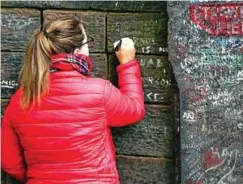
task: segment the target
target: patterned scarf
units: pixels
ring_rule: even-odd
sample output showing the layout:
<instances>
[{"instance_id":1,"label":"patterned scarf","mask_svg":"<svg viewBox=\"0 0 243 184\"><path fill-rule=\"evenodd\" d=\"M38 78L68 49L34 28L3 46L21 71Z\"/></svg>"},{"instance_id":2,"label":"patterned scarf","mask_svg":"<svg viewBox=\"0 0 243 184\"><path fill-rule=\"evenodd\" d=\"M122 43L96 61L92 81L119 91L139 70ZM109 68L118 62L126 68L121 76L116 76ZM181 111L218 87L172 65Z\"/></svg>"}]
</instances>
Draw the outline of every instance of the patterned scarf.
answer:
<instances>
[{"instance_id":1,"label":"patterned scarf","mask_svg":"<svg viewBox=\"0 0 243 184\"><path fill-rule=\"evenodd\" d=\"M61 53L63 54L59 54L53 55L51 57L51 71L49 72L62 71L76 70L79 72L84 75L90 75L93 65L92 66L92 61L89 57L82 54L69 54Z\"/></svg>"}]
</instances>

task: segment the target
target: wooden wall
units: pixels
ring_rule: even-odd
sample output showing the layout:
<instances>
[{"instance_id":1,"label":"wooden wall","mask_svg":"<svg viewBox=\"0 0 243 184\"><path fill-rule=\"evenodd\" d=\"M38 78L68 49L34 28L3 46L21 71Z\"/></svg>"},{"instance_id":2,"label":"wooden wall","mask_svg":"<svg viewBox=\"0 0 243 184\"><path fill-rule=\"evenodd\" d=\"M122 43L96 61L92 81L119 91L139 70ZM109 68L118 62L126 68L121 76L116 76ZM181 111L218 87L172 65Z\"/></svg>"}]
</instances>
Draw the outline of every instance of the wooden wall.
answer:
<instances>
[{"instance_id":1,"label":"wooden wall","mask_svg":"<svg viewBox=\"0 0 243 184\"><path fill-rule=\"evenodd\" d=\"M145 119L138 124L132 126L121 128L114 128L113 131L117 154L117 165L121 180L121 184L171 184L175 182L176 178L176 169L175 165L177 161L175 153L176 149L175 142L178 136L176 129L178 122L178 118L175 118L178 112L176 85L173 79L172 70L168 62L167 43L167 23L168 19L166 9L166 2L128 2L78 1L7 1L2 1L2 27L1 62L2 66L1 73L2 94L1 98L2 113L18 84L18 74L22 65L25 48L28 40L34 29L51 20L57 17L68 16L74 16L83 22L88 35L95 38L95 42L90 45L91 57L94 62L94 69L92 76L111 80L116 86L117 80L115 69L118 63L112 50L112 46L115 41L122 37L128 36L135 41L137 49L137 58L141 63L144 85L146 109L147 113ZM10 177L3 173L2 178L2 184L16 183Z\"/></svg>"}]
</instances>

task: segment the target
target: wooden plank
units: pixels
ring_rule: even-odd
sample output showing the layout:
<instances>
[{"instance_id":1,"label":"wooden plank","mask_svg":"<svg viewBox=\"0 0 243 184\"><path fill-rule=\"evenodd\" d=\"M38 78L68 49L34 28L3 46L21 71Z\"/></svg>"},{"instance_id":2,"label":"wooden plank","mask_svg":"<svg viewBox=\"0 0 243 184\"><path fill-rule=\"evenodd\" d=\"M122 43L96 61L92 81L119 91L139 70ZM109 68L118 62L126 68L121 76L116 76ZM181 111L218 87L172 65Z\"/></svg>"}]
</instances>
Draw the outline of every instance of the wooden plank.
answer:
<instances>
[{"instance_id":1,"label":"wooden plank","mask_svg":"<svg viewBox=\"0 0 243 184\"><path fill-rule=\"evenodd\" d=\"M45 8L66 9L79 9L86 10L90 9L95 10L99 10L126 11L155 11L159 12L162 10L166 9L166 2L150 1L139 2L137 1L114 1L110 2L106 1L94 1L96 2L90 1L2 1L1 4L2 7L24 7L41 8Z\"/></svg>"},{"instance_id":2,"label":"wooden plank","mask_svg":"<svg viewBox=\"0 0 243 184\"><path fill-rule=\"evenodd\" d=\"M125 156L117 156L117 165L119 173L120 179L121 184L174 184L175 177L174 176L174 165L173 161L164 159L162 158L153 158Z\"/></svg>"},{"instance_id":3,"label":"wooden plank","mask_svg":"<svg viewBox=\"0 0 243 184\"><path fill-rule=\"evenodd\" d=\"M21 69L23 62L24 53L18 52L2 52L1 55L2 60L1 61L1 68L2 66L1 73L1 94L2 94L1 98L10 98L13 93L15 92L18 87L18 81L19 73Z\"/></svg>"},{"instance_id":4,"label":"wooden plank","mask_svg":"<svg viewBox=\"0 0 243 184\"><path fill-rule=\"evenodd\" d=\"M171 72L169 68L169 64L168 57L166 56L144 55L137 55L136 58L140 63L141 69L142 69L142 73L145 95L145 101L150 103L154 103L171 104L172 95L171 76ZM109 61L109 78L112 82L113 84L117 86L118 77L117 76L116 68L119 64L116 57L113 55L109 55L108 59Z\"/></svg>"},{"instance_id":5,"label":"wooden plank","mask_svg":"<svg viewBox=\"0 0 243 184\"><path fill-rule=\"evenodd\" d=\"M92 52L105 52L105 25L106 13L85 12L75 11L61 11L47 10L45 11L44 12L44 23L48 23L52 20L62 17L74 17L82 22L85 28L87 35L92 37L94 38L94 42L93 43L89 43L91 53Z\"/></svg>"},{"instance_id":6,"label":"wooden plank","mask_svg":"<svg viewBox=\"0 0 243 184\"><path fill-rule=\"evenodd\" d=\"M108 77L108 67L107 56L104 54L91 54L90 57L92 59L93 63L93 67L91 75L93 77L97 77L105 79L109 78Z\"/></svg>"},{"instance_id":7,"label":"wooden plank","mask_svg":"<svg viewBox=\"0 0 243 184\"><path fill-rule=\"evenodd\" d=\"M33 31L39 27L40 25L40 11L36 10L18 9L1 9L2 22L1 29L1 51L24 51L26 48L30 35L32 35Z\"/></svg>"},{"instance_id":8,"label":"wooden plank","mask_svg":"<svg viewBox=\"0 0 243 184\"><path fill-rule=\"evenodd\" d=\"M122 37L129 37L133 39L136 45L137 53L156 54L167 54L167 15L165 11L161 13L149 13L137 14L133 13L133 14L112 13L108 14L107 19L107 31L108 51L111 52L113 51L113 43L118 40Z\"/></svg>"},{"instance_id":9,"label":"wooden plank","mask_svg":"<svg viewBox=\"0 0 243 184\"><path fill-rule=\"evenodd\" d=\"M1 55L2 60L1 62L2 66L1 75L1 88L2 98L10 98L11 96L16 90L18 86L18 81L19 73L23 64L24 54L23 52L2 52ZM91 54L90 57L91 58L93 62L93 66L92 77L100 77L104 79L107 79L107 72L108 68L107 63L107 58L105 54Z\"/></svg>"},{"instance_id":10,"label":"wooden plank","mask_svg":"<svg viewBox=\"0 0 243 184\"><path fill-rule=\"evenodd\" d=\"M174 130L174 126L173 109L167 109L162 106L154 105L146 105L146 117L139 123L131 126L120 128L113 128L112 132L114 139L117 154L131 155L152 156L156 156L173 157L173 150Z\"/></svg>"}]
</instances>

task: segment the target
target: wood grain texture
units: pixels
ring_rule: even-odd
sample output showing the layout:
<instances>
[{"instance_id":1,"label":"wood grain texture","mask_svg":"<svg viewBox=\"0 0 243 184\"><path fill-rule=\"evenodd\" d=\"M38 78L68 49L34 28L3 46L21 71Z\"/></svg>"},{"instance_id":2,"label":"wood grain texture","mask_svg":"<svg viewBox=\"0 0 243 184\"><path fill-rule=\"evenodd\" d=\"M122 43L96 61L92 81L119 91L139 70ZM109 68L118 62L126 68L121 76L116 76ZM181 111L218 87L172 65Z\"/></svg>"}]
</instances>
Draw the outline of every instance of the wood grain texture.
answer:
<instances>
[{"instance_id":1,"label":"wood grain texture","mask_svg":"<svg viewBox=\"0 0 243 184\"><path fill-rule=\"evenodd\" d=\"M136 58L140 63L140 64L142 71L143 83L145 95L145 102L153 103L168 104L166 105L171 104L172 96L171 76L171 72L169 66L168 57L166 56L144 55L137 55ZM108 59L109 61L109 78L112 82L113 84L117 86L118 77L117 75L116 68L119 64L115 55L109 55Z\"/></svg>"},{"instance_id":2,"label":"wood grain texture","mask_svg":"<svg viewBox=\"0 0 243 184\"><path fill-rule=\"evenodd\" d=\"M1 98L10 98L14 92L15 92L18 87L18 79L21 68L23 64L24 54L23 52L2 52L1 55L2 60L1 61Z\"/></svg>"},{"instance_id":3,"label":"wood grain texture","mask_svg":"<svg viewBox=\"0 0 243 184\"><path fill-rule=\"evenodd\" d=\"M1 18L2 22L1 29L1 51L24 51L26 48L28 41L34 30L40 27L40 11L36 10L18 9L7 9L3 8L5 9L1 9Z\"/></svg>"},{"instance_id":4,"label":"wood grain texture","mask_svg":"<svg viewBox=\"0 0 243 184\"><path fill-rule=\"evenodd\" d=\"M108 51L111 52L113 51L113 43L123 37L129 37L133 39L135 43L137 53L152 54L167 54L167 17L165 12L160 13L151 13L133 14L125 13L127 14L117 13L109 13L107 16L107 33Z\"/></svg>"},{"instance_id":5,"label":"wood grain texture","mask_svg":"<svg viewBox=\"0 0 243 184\"><path fill-rule=\"evenodd\" d=\"M44 12L44 23L47 23L58 18L63 17L73 17L79 20L83 23L87 35L92 37L94 38L94 42L90 43L89 42L90 52L105 52L105 23L106 13L89 12L71 11L59 11L51 10L47 10L45 11Z\"/></svg>"},{"instance_id":6,"label":"wood grain texture","mask_svg":"<svg viewBox=\"0 0 243 184\"><path fill-rule=\"evenodd\" d=\"M162 10L166 9L166 2L146 1L111 1L59 1L2 1L1 4L2 7L26 7L41 8L45 8L66 9L71 9L88 10L92 9L92 10L123 11L147 11L151 12L155 11L159 12Z\"/></svg>"},{"instance_id":7,"label":"wood grain texture","mask_svg":"<svg viewBox=\"0 0 243 184\"><path fill-rule=\"evenodd\" d=\"M93 67L91 75L93 77L97 77L105 79L109 78L108 77L108 68L107 55L103 54L91 54L90 57L92 59L93 63Z\"/></svg>"},{"instance_id":8,"label":"wood grain texture","mask_svg":"<svg viewBox=\"0 0 243 184\"><path fill-rule=\"evenodd\" d=\"M112 132L115 144L117 154L130 155L152 156L156 157L160 156L169 157L173 157L174 129L173 114L173 110L162 107L164 106L154 105L146 105L146 116L142 121L137 124L121 128L113 128Z\"/></svg>"},{"instance_id":9,"label":"wood grain texture","mask_svg":"<svg viewBox=\"0 0 243 184\"><path fill-rule=\"evenodd\" d=\"M120 179L120 183L123 184L174 184L174 165L173 161L160 158L137 157L127 156L117 156L117 165L119 173Z\"/></svg>"}]
</instances>

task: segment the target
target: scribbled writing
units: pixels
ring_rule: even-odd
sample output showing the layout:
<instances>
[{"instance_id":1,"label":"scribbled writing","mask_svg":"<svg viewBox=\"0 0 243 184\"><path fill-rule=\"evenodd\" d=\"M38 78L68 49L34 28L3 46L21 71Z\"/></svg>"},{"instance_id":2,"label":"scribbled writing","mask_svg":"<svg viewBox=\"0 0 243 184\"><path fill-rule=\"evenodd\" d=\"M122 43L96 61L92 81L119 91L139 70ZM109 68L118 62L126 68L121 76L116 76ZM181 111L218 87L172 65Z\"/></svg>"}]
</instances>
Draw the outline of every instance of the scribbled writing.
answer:
<instances>
[{"instance_id":1,"label":"scribbled writing","mask_svg":"<svg viewBox=\"0 0 243 184\"><path fill-rule=\"evenodd\" d=\"M10 81L12 80L1 80L1 87L4 88L13 89L18 86L18 83L14 80Z\"/></svg>"}]
</instances>

